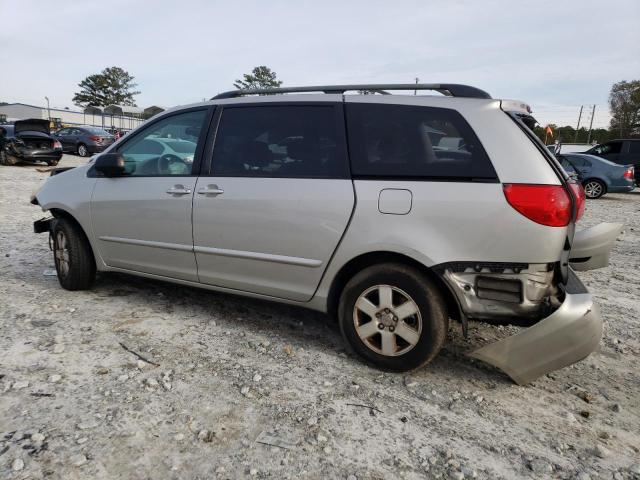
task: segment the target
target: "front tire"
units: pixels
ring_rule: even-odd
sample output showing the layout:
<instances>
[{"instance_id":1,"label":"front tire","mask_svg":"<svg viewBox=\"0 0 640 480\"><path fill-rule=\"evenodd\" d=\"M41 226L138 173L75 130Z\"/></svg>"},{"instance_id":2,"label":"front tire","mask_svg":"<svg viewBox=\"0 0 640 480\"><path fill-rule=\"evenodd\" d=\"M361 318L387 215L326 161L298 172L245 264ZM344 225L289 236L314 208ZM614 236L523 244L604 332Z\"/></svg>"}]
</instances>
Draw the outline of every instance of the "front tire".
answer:
<instances>
[{"instance_id":1,"label":"front tire","mask_svg":"<svg viewBox=\"0 0 640 480\"><path fill-rule=\"evenodd\" d=\"M88 156L89 152L87 147L85 144L81 143L80 143L77 148L77 152L80 157L84 157Z\"/></svg>"},{"instance_id":2,"label":"front tire","mask_svg":"<svg viewBox=\"0 0 640 480\"><path fill-rule=\"evenodd\" d=\"M338 312L341 331L348 345L358 354L371 363L385 370L402 371L412 370L427 364L433 360L444 344L448 328L448 316L445 303L439 291L432 281L417 269L398 263L387 263L368 267L357 274L346 284L341 295Z\"/></svg>"},{"instance_id":3,"label":"front tire","mask_svg":"<svg viewBox=\"0 0 640 480\"><path fill-rule=\"evenodd\" d=\"M56 219L51 233L53 238L54 261L60 286L68 290L82 290L89 289L95 280L96 268L94 257L88 241L79 226L66 219Z\"/></svg>"},{"instance_id":4,"label":"front tire","mask_svg":"<svg viewBox=\"0 0 640 480\"><path fill-rule=\"evenodd\" d=\"M604 183L599 180L593 179L589 179L584 183L585 197L592 199L596 199L602 197L606 192L606 187Z\"/></svg>"}]
</instances>

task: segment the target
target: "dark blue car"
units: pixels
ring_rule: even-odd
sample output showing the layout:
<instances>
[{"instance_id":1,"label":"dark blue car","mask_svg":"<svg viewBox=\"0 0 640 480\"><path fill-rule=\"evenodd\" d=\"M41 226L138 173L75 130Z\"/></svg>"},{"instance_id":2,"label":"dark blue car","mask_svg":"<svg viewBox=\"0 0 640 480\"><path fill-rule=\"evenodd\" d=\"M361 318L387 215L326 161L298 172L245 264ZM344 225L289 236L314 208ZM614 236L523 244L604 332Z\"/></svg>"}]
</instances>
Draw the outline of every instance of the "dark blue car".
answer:
<instances>
[{"instance_id":1,"label":"dark blue car","mask_svg":"<svg viewBox=\"0 0 640 480\"><path fill-rule=\"evenodd\" d=\"M575 173L584 186L586 197L594 199L600 197L606 193L610 193L629 192L635 188L634 173L634 167L631 165L619 165L597 156L586 154L563 154L556 156L567 173L571 174Z\"/></svg>"}]
</instances>

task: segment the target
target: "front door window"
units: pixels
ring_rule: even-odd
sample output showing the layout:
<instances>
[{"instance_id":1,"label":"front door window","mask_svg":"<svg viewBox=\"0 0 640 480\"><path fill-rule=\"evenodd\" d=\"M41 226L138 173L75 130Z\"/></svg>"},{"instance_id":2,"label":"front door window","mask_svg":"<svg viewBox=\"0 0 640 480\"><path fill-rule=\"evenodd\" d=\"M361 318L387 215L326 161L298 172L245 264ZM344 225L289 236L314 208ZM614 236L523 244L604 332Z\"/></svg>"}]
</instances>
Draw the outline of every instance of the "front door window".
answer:
<instances>
[{"instance_id":1,"label":"front door window","mask_svg":"<svg viewBox=\"0 0 640 480\"><path fill-rule=\"evenodd\" d=\"M136 135L119 148L118 152L124 157L127 172L129 176L188 176L192 174L197 145L203 128L206 110L198 110L170 116L153 124Z\"/></svg>"}]
</instances>

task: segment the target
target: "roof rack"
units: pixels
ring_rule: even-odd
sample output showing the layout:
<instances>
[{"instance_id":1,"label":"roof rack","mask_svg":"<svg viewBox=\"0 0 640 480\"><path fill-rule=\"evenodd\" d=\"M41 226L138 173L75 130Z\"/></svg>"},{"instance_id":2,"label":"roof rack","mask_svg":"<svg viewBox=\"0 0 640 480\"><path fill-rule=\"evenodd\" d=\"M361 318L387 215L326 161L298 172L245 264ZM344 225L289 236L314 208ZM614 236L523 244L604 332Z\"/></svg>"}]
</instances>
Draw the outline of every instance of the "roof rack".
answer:
<instances>
[{"instance_id":1,"label":"roof rack","mask_svg":"<svg viewBox=\"0 0 640 480\"><path fill-rule=\"evenodd\" d=\"M236 98L247 95L272 94L311 92L322 92L326 94L342 94L347 91L365 91L383 94L389 94L388 91L397 90L428 90L437 91L448 96L468 98L477 98L490 99L491 97L488 93L482 90L471 86L458 84L355 84L353 85L335 85L292 87L250 89L242 89L224 92L212 97L211 100L218 99Z\"/></svg>"}]
</instances>

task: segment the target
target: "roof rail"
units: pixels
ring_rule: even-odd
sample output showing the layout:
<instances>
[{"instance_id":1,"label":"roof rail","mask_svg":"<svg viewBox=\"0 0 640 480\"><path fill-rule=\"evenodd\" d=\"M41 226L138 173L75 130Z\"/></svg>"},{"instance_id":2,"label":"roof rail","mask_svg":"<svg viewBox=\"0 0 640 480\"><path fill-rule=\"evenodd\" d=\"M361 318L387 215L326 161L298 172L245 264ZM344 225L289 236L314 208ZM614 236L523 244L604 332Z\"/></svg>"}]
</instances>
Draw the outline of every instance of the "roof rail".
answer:
<instances>
[{"instance_id":1,"label":"roof rail","mask_svg":"<svg viewBox=\"0 0 640 480\"><path fill-rule=\"evenodd\" d=\"M477 98L490 99L491 97L488 93L482 90L471 86L458 84L357 84L353 85L335 85L313 86L268 88L252 89L242 89L224 92L212 97L211 100L218 99L235 98L246 95L269 94L297 93L306 92L322 92L326 94L342 94L347 91L369 91L384 94L389 94L388 90L428 90L437 91L448 96L470 98Z\"/></svg>"}]
</instances>

